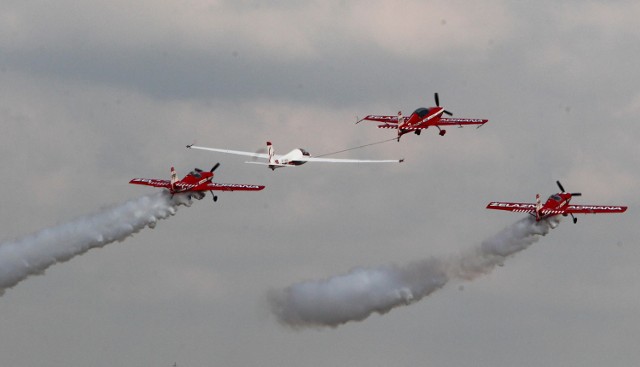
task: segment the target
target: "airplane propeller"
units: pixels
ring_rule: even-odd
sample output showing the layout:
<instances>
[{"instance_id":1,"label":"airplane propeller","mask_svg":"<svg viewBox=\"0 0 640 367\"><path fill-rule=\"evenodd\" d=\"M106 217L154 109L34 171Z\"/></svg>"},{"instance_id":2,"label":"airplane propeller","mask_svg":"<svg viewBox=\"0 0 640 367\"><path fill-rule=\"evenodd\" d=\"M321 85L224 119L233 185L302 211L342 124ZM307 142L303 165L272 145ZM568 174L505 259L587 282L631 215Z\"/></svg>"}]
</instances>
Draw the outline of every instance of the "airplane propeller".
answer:
<instances>
[{"instance_id":1,"label":"airplane propeller","mask_svg":"<svg viewBox=\"0 0 640 367\"><path fill-rule=\"evenodd\" d=\"M562 193L566 193L565 192L564 188L558 179L556 182ZM571 216L574 224L577 223L577 219L571 212L570 214ZM571 196L581 196L581 193L570 193ZM562 214L565 216L567 216L567 214Z\"/></svg>"},{"instance_id":2,"label":"airplane propeller","mask_svg":"<svg viewBox=\"0 0 640 367\"><path fill-rule=\"evenodd\" d=\"M436 106L440 107L439 98L437 91L434 95ZM442 112L448 115L451 116L453 115L450 111L445 110Z\"/></svg>"},{"instance_id":3,"label":"airplane propeller","mask_svg":"<svg viewBox=\"0 0 640 367\"><path fill-rule=\"evenodd\" d=\"M566 192L564 188L560 182L561 181L556 181L556 182L562 193ZM581 196L581 193L570 193L572 197L573 196Z\"/></svg>"},{"instance_id":4,"label":"airplane propeller","mask_svg":"<svg viewBox=\"0 0 640 367\"><path fill-rule=\"evenodd\" d=\"M210 172L213 173L220 165L220 163L218 162L211 168ZM217 195L215 195L213 191L210 191L213 200L215 203L218 199Z\"/></svg>"}]
</instances>

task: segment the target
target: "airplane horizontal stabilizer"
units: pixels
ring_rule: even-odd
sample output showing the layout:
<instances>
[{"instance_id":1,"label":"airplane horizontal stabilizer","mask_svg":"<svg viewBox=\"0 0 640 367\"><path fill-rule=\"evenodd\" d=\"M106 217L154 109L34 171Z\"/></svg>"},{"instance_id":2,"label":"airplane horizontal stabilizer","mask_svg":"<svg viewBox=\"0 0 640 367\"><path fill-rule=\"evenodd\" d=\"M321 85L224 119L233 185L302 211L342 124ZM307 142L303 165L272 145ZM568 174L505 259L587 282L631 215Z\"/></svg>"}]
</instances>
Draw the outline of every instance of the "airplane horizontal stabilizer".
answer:
<instances>
[{"instance_id":1,"label":"airplane horizontal stabilizer","mask_svg":"<svg viewBox=\"0 0 640 367\"><path fill-rule=\"evenodd\" d=\"M246 161L243 163L253 164L270 166L283 167L291 167L294 165L282 164L278 164L263 162L250 161Z\"/></svg>"}]
</instances>

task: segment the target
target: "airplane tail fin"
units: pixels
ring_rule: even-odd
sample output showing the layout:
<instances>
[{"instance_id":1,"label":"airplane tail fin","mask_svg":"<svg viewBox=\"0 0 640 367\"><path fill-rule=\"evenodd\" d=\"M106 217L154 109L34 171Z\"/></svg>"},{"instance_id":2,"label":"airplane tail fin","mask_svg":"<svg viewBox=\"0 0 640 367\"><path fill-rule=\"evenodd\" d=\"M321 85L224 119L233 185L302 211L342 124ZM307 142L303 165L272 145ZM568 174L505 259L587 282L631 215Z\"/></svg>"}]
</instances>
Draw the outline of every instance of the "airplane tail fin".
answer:
<instances>
[{"instance_id":1,"label":"airplane tail fin","mask_svg":"<svg viewBox=\"0 0 640 367\"><path fill-rule=\"evenodd\" d=\"M402 135L402 133L400 127L404 122L403 116L401 111L398 111L397 118L398 127L397 130L397 141L399 142Z\"/></svg>"},{"instance_id":2,"label":"airplane tail fin","mask_svg":"<svg viewBox=\"0 0 640 367\"><path fill-rule=\"evenodd\" d=\"M275 163L274 160L274 149L271 142L269 140L267 143L268 160L269 164L271 164Z\"/></svg>"},{"instance_id":3,"label":"airplane tail fin","mask_svg":"<svg viewBox=\"0 0 640 367\"><path fill-rule=\"evenodd\" d=\"M540 195L538 194L536 194L536 219L539 220L540 220L540 210L542 207L541 201L540 199Z\"/></svg>"},{"instance_id":4,"label":"airplane tail fin","mask_svg":"<svg viewBox=\"0 0 640 367\"><path fill-rule=\"evenodd\" d=\"M175 184L178 180L177 178L177 174L173 166L171 168L171 180L170 185L171 183L171 189L172 191L175 190Z\"/></svg>"}]
</instances>

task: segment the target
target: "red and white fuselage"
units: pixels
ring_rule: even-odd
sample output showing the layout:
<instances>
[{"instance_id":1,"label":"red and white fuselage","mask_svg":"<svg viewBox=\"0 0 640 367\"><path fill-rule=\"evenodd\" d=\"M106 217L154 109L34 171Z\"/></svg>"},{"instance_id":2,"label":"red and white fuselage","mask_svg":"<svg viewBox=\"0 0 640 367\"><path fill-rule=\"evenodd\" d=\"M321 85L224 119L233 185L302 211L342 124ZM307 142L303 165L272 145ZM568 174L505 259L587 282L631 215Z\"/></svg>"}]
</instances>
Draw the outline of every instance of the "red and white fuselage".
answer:
<instances>
[{"instance_id":1,"label":"red and white fuselage","mask_svg":"<svg viewBox=\"0 0 640 367\"><path fill-rule=\"evenodd\" d=\"M298 148L294 149L287 153L279 156L275 155L275 151L273 146L271 142L267 142L268 166L273 170L276 168L289 165L294 166L298 166L306 163L311 156L309 152L302 148Z\"/></svg>"}]
</instances>

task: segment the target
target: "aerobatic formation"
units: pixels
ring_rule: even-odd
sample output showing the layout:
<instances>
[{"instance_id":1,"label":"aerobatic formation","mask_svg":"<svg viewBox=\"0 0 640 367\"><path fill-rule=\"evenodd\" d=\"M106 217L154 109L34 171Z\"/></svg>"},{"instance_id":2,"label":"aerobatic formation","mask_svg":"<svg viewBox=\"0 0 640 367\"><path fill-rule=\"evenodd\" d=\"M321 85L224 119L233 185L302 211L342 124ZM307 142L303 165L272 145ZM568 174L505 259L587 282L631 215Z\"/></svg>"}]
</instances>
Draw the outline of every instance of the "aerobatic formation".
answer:
<instances>
[{"instance_id":1,"label":"aerobatic formation","mask_svg":"<svg viewBox=\"0 0 640 367\"><path fill-rule=\"evenodd\" d=\"M580 205L570 204L571 199L582 194L566 192L560 182L556 181L561 192L552 195L543 204L538 193L535 203L492 201L485 208L529 214L469 251L447 259L430 258L403 266L381 266L373 268L358 268L348 273L323 280L298 283L279 291L271 291L268 296L272 312L282 324L297 328L325 326L335 327L346 322L363 320L375 312L383 314L398 306L414 303L442 287L451 279L470 280L489 272L508 257L524 249L557 226L563 216L570 216L577 223L576 214L623 213L628 207L616 205ZM218 198L213 191L262 191L266 186L257 184L213 183L214 171L221 165L217 163L208 171L196 168L180 180L172 166L169 179L134 178L128 183L159 188L163 191L136 199L14 241L0 244L0 295L30 275L42 274L48 267L56 263L66 261L91 249L122 240L146 227L153 228L158 220L167 218L175 214L179 205L191 206L191 199L202 199L208 190L215 202ZM352 159L326 158L330 155L394 140L399 142L402 136L412 132L418 135L429 127L437 128L441 137L447 133L442 127L476 125L479 129L488 119L442 117L453 114L440 106L439 95L434 93L435 107L419 108L409 115L369 115L357 121L372 121L380 123L379 128L396 130L395 136L387 140L313 157L306 149L296 148L283 155L276 154L272 142L267 142L266 152L254 152L205 147L191 144L186 148L250 157L255 160L244 163L264 165L271 169L300 166L306 163L350 163L357 164L400 163L405 159Z\"/></svg>"}]
</instances>

